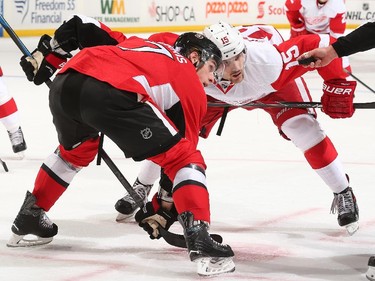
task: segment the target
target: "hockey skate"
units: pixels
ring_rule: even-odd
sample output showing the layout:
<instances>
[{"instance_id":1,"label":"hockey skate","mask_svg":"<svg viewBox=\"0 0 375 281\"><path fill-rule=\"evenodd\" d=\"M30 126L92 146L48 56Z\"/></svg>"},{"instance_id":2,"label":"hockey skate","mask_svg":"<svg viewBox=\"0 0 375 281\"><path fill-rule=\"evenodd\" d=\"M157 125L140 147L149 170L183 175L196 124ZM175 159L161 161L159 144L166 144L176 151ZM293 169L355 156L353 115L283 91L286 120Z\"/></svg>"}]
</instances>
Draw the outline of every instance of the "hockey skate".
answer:
<instances>
[{"instance_id":1,"label":"hockey skate","mask_svg":"<svg viewBox=\"0 0 375 281\"><path fill-rule=\"evenodd\" d=\"M371 281L375 281L375 256L371 256L369 259L368 264L368 269L366 273L366 278Z\"/></svg>"},{"instance_id":2,"label":"hockey skate","mask_svg":"<svg viewBox=\"0 0 375 281\"><path fill-rule=\"evenodd\" d=\"M132 219L139 206L129 193L122 198L117 201L115 205L115 208L119 213L116 218L117 223L118 222L124 222L128 221ZM133 185L134 190L139 196L143 201L144 206L147 202L147 198L150 192L153 185L145 185L140 182L137 178L134 184Z\"/></svg>"},{"instance_id":3,"label":"hockey skate","mask_svg":"<svg viewBox=\"0 0 375 281\"><path fill-rule=\"evenodd\" d=\"M235 266L233 259L234 253L229 245L221 244L213 240L208 233L208 224L202 221L195 221L192 212L184 212L177 217L184 229L184 234L189 255L190 260L197 263L197 274L203 276L211 276L235 271Z\"/></svg>"},{"instance_id":4,"label":"hockey skate","mask_svg":"<svg viewBox=\"0 0 375 281\"><path fill-rule=\"evenodd\" d=\"M58 231L57 225L51 222L45 213L45 211L35 205L36 199L34 195L27 191L25 199L23 204L17 216L12 225L11 229L13 233L7 244L8 247L21 247L34 246L46 244L51 242ZM33 239L29 239L25 237L31 235L36 237Z\"/></svg>"},{"instance_id":5,"label":"hockey skate","mask_svg":"<svg viewBox=\"0 0 375 281\"><path fill-rule=\"evenodd\" d=\"M340 226L345 227L349 235L353 235L359 228L359 222L358 224L359 216L359 210L357 205L356 198L353 192L351 186L339 193L334 193L334 197L331 208L331 213L338 213L338 217L337 219Z\"/></svg>"},{"instance_id":6,"label":"hockey skate","mask_svg":"<svg viewBox=\"0 0 375 281\"><path fill-rule=\"evenodd\" d=\"M12 145L13 152L16 153L22 158L24 157L24 153L23 153L27 148L27 147L23 134L21 127L20 127L14 132L12 132L12 133L8 131L8 135Z\"/></svg>"}]
</instances>

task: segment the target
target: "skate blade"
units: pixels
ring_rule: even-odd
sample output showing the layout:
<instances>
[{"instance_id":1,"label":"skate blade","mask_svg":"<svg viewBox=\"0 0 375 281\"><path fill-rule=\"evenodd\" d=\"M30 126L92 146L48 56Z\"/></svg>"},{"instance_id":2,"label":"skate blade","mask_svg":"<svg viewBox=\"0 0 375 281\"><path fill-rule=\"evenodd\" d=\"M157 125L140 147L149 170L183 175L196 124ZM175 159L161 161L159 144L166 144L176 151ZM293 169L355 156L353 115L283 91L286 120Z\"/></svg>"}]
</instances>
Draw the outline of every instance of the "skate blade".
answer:
<instances>
[{"instance_id":1,"label":"skate blade","mask_svg":"<svg viewBox=\"0 0 375 281\"><path fill-rule=\"evenodd\" d=\"M12 248L19 247L30 247L48 244L49 243L53 240L53 237L45 238L34 236L36 238L32 239L25 238L25 235L18 235L13 233L11 237L8 241L6 245L9 247L14 247Z\"/></svg>"},{"instance_id":2,"label":"skate blade","mask_svg":"<svg viewBox=\"0 0 375 281\"><path fill-rule=\"evenodd\" d=\"M366 274L366 278L371 281L375 281L375 267L371 266L369 266L367 271Z\"/></svg>"},{"instance_id":3,"label":"skate blade","mask_svg":"<svg viewBox=\"0 0 375 281\"><path fill-rule=\"evenodd\" d=\"M198 275L203 276L213 276L225 273L235 272L235 265L231 256L227 258L202 258L197 260L197 271Z\"/></svg>"},{"instance_id":4,"label":"skate blade","mask_svg":"<svg viewBox=\"0 0 375 281\"><path fill-rule=\"evenodd\" d=\"M354 222L352 223L351 223L345 226L346 229L348 234L351 236L359 229L359 224L358 222Z\"/></svg>"},{"instance_id":5,"label":"skate blade","mask_svg":"<svg viewBox=\"0 0 375 281\"><path fill-rule=\"evenodd\" d=\"M135 220L134 218L135 212L131 214L126 214L118 213L117 217L116 218L116 222L124 223L129 222L134 222Z\"/></svg>"},{"instance_id":6,"label":"skate blade","mask_svg":"<svg viewBox=\"0 0 375 281\"><path fill-rule=\"evenodd\" d=\"M19 151L21 152L17 152L15 155L16 160L23 160L25 157L25 151Z\"/></svg>"}]
</instances>

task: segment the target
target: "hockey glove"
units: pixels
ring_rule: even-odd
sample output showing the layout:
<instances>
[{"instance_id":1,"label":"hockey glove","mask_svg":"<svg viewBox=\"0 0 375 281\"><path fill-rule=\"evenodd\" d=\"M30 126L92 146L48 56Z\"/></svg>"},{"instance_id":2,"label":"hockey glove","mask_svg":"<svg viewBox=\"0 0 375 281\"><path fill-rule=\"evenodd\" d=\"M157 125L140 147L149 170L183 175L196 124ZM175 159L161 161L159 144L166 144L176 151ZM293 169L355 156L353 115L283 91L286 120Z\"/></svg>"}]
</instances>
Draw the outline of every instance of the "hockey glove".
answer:
<instances>
[{"instance_id":1,"label":"hockey glove","mask_svg":"<svg viewBox=\"0 0 375 281\"><path fill-rule=\"evenodd\" d=\"M141 209L137 212L135 216L135 220L139 223L139 226L143 228L149 235L150 239L157 239L161 238L158 228L162 227L167 231L173 223L177 220L177 213L174 208L170 211L165 210L161 208L159 204L154 197L152 202L148 202L145 207Z\"/></svg>"},{"instance_id":2,"label":"hockey glove","mask_svg":"<svg viewBox=\"0 0 375 281\"><path fill-rule=\"evenodd\" d=\"M356 86L356 81L348 81L340 79L324 81L323 86L323 95L321 98L322 107L322 111L332 118L348 118L353 115L355 110L353 104L354 93Z\"/></svg>"},{"instance_id":3,"label":"hockey glove","mask_svg":"<svg viewBox=\"0 0 375 281\"><path fill-rule=\"evenodd\" d=\"M304 35L310 34L310 32L308 32L305 28L303 24L301 27L292 27L290 31L290 38L294 38L299 36Z\"/></svg>"},{"instance_id":4,"label":"hockey glove","mask_svg":"<svg viewBox=\"0 0 375 281\"><path fill-rule=\"evenodd\" d=\"M56 70L61 68L66 62L68 58L72 56L68 53L64 52L61 48L58 48L59 53L51 47L51 37L45 34L41 38L36 49L32 53L32 57L26 56L21 57L20 65L25 73L28 80L30 81L34 81L34 84L39 85L45 82L54 74Z\"/></svg>"}]
</instances>

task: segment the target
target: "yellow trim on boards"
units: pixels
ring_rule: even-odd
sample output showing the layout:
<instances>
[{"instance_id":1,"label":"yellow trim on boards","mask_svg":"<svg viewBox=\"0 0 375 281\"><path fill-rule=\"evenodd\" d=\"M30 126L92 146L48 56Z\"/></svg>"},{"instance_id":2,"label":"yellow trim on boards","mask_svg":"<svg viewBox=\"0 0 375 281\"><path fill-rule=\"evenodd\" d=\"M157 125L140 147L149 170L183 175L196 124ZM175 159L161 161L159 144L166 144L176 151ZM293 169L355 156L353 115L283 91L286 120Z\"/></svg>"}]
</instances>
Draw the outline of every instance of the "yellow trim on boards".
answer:
<instances>
[{"instance_id":1,"label":"yellow trim on boards","mask_svg":"<svg viewBox=\"0 0 375 281\"><path fill-rule=\"evenodd\" d=\"M174 32L178 33L180 32L197 31L201 31L207 26L203 25L196 25L192 26L163 26L153 27L149 26L141 27L112 27L114 30L122 32L125 34L136 33L146 33L169 32ZM21 30L15 30L16 34L21 37L28 36L40 36L46 34L53 35L55 29L47 29L29 30L25 30L19 29ZM278 29L289 29L291 25L287 24L270 24ZM357 28L360 24L347 24L347 29L353 29ZM5 30L4 29L4 37L10 37ZM251 24L253 23L248 23ZM233 24L236 25L238 24ZM243 25L245 24L240 24Z\"/></svg>"}]
</instances>

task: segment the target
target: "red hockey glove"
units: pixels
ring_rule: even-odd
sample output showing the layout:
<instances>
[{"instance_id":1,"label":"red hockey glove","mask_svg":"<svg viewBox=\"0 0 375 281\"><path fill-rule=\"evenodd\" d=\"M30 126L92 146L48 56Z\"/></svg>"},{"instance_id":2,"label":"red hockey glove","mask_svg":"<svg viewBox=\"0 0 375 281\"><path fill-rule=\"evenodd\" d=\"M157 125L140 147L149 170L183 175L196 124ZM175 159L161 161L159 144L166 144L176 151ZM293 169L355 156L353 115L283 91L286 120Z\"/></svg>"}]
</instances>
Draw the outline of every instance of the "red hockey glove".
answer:
<instances>
[{"instance_id":1,"label":"red hockey glove","mask_svg":"<svg viewBox=\"0 0 375 281\"><path fill-rule=\"evenodd\" d=\"M147 202L144 208L140 209L135 215L135 219L139 224L139 226L143 228L149 235L150 239L157 239L161 238L158 228L162 227L167 231L173 223L177 220L177 212L173 206L172 211L165 210L161 208L157 198L154 195L152 202Z\"/></svg>"},{"instance_id":2,"label":"red hockey glove","mask_svg":"<svg viewBox=\"0 0 375 281\"><path fill-rule=\"evenodd\" d=\"M28 81L34 81L34 84L39 85L45 82L54 74L56 70L61 68L65 63L68 57L72 56L68 53L65 53L65 55L62 55L53 51L51 45L50 46L51 38L49 35L43 35L40 40L37 48L32 53L32 57L25 56L21 57L20 64L27 77Z\"/></svg>"},{"instance_id":3,"label":"red hockey glove","mask_svg":"<svg viewBox=\"0 0 375 281\"><path fill-rule=\"evenodd\" d=\"M355 110L353 104L354 93L356 86L356 81L348 81L340 79L324 81L323 86L323 95L321 98L322 107L322 111L328 115L332 118L348 118L353 115Z\"/></svg>"},{"instance_id":4,"label":"red hockey glove","mask_svg":"<svg viewBox=\"0 0 375 281\"><path fill-rule=\"evenodd\" d=\"M292 27L290 33L290 38L294 38L299 36L304 35L310 34L310 32L309 32L304 28L306 27L296 28Z\"/></svg>"}]
</instances>

